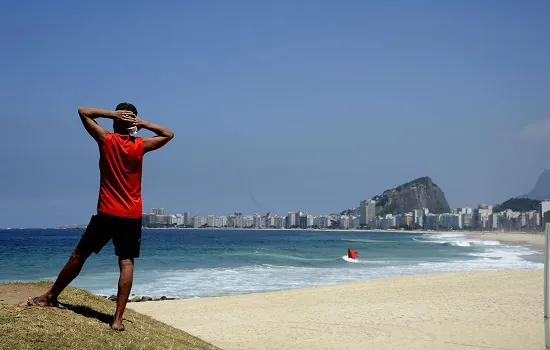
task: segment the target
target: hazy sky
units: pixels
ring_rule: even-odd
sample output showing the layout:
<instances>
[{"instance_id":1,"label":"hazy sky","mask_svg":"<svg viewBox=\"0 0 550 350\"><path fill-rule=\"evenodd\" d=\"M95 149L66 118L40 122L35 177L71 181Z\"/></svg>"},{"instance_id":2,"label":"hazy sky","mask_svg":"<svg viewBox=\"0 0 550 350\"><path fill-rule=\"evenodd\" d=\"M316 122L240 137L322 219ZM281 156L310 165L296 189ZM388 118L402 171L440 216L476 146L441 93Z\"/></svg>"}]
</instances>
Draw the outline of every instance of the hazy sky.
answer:
<instances>
[{"instance_id":1,"label":"hazy sky","mask_svg":"<svg viewBox=\"0 0 550 350\"><path fill-rule=\"evenodd\" d=\"M0 4L0 98L1 142L0 227L46 227L87 222L96 209L99 179L97 146L82 127L76 111L80 105L113 109L121 101L134 102L142 118L173 128L176 136L165 148L145 156L143 183L144 210L161 206L171 213L190 211L194 215L302 211L317 214L339 211L416 177L429 176L444 190L451 207L497 203L530 190L542 170L550 166L547 153L550 141L550 1L233 1L154 1L90 1L78 4L71 1L10 1Z\"/></svg>"}]
</instances>

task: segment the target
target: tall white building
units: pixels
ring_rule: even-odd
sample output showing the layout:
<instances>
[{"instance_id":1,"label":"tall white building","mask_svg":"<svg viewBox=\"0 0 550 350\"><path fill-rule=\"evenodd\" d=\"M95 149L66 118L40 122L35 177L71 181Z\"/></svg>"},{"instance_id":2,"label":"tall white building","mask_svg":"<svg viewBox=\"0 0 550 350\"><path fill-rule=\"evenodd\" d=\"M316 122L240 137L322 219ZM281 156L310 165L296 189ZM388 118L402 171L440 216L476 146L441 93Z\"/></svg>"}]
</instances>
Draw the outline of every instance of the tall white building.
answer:
<instances>
[{"instance_id":1,"label":"tall white building","mask_svg":"<svg viewBox=\"0 0 550 350\"><path fill-rule=\"evenodd\" d=\"M424 226L424 216L426 213L424 209L417 209L413 210L413 216L414 224L419 226L422 227Z\"/></svg>"},{"instance_id":2,"label":"tall white building","mask_svg":"<svg viewBox=\"0 0 550 350\"><path fill-rule=\"evenodd\" d=\"M306 218L307 226L308 228L313 227L314 223L313 224L314 220L314 217L311 215L307 215L307 220Z\"/></svg>"},{"instance_id":3,"label":"tall white building","mask_svg":"<svg viewBox=\"0 0 550 350\"><path fill-rule=\"evenodd\" d=\"M339 222L339 227L342 229L348 229L349 227L349 217L344 215L340 217Z\"/></svg>"},{"instance_id":4,"label":"tall white building","mask_svg":"<svg viewBox=\"0 0 550 350\"><path fill-rule=\"evenodd\" d=\"M235 224L237 228L241 228L245 227L245 218L242 216L236 216L235 219Z\"/></svg>"},{"instance_id":5,"label":"tall white building","mask_svg":"<svg viewBox=\"0 0 550 350\"><path fill-rule=\"evenodd\" d=\"M253 217L253 227L256 228L262 228L262 219L261 215L257 214L256 213Z\"/></svg>"},{"instance_id":6,"label":"tall white building","mask_svg":"<svg viewBox=\"0 0 550 350\"><path fill-rule=\"evenodd\" d=\"M541 221L544 227L546 222L550 222L550 212L549 214L545 214L549 211L550 211L550 200L542 200L541 203L540 207L541 207L540 213L541 217Z\"/></svg>"},{"instance_id":7,"label":"tall white building","mask_svg":"<svg viewBox=\"0 0 550 350\"><path fill-rule=\"evenodd\" d=\"M254 218L251 216L247 216L243 217L243 227L248 228L253 228L254 226Z\"/></svg>"},{"instance_id":8,"label":"tall white building","mask_svg":"<svg viewBox=\"0 0 550 350\"><path fill-rule=\"evenodd\" d=\"M152 211L151 212L156 215L165 215L165 211L164 208L152 208Z\"/></svg>"},{"instance_id":9,"label":"tall white building","mask_svg":"<svg viewBox=\"0 0 550 350\"><path fill-rule=\"evenodd\" d=\"M298 217L297 213L288 212L286 226L287 228L291 228L297 226L298 226Z\"/></svg>"},{"instance_id":10,"label":"tall white building","mask_svg":"<svg viewBox=\"0 0 550 350\"><path fill-rule=\"evenodd\" d=\"M285 228L286 221L286 217L284 216L278 216L276 217L275 218L275 226L277 229L281 229Z\"/></svg>"},{"instance_id":11,"label":"tall white building","mask_svg":"<svg viewBox=\"0 0 550 350\"><path fill-rule=\"evenodd\" d=\"M206 223L208 227L215 227L215 216L212 215L208 215L206 219Z\"/></svg>"},{"instance_id":12,"label":"tall white building","mask_svg":"<svg viewBox=\"0 0 550 350\"><path fill-rule=\"evenodd\" d=\"M473 225L475 228L483 230L488 229L489 223L489 215L493 213L493 207L488 205L482 204L481 204L474 210L473 217Z\"/></svg>"},{"instance_id":13,"label":"tall white building","mask_svg":"<svg viewBox=\"0 0 550 350\"><path fill-rule=\"evenodd\" d=\"M176 214L175 217L175 221L176 225L181 226L185 225L184 224L184 218L182 214Z\"/></svg>"},{"instance_id":14,"label":"tall white building","mask_svg":"<svg viewBox=\"0 0 550 350\"><path fill-rule=\"evenodd\" d=\"M364 200L360 202L360 226L366 226L370 224L375 219L376 213L376 202L373 200Z\"/></svg>"},{"instance_id":15,"label":"tall white building","mask_svg":"<svg viewBox=\"0 0 550 350\"><path fill-rule=\"evenodd\" d=\"M441 228L450 229L463 229L462 216L463 215L459 214L444 213L444 214L439 215L439 225Z\"/></svg>"},{"instance_id":16,"label":"tall white building","mask_svg":"<svg viewBox=\"0 0 550 350\"><path fill-rule=\"evenodd\" d=\"M498 231L501 226L502 217L505 216L501 213L493 213L489 215L488 224L488 229L492 231Z\"/></svg>"},{"instance_id":17,"label":"tall white building","mask_svg":"<svg viewBox=\"0 0 550 350\"><path fill-rule=\"evenodd\" d=\"M431 213L425 216L425 228L429 230L438 230L440 225L439 224L439 219L440 215L436 214L431 214Z\"/></svg>"},{"instance_id":18,"label":"tall white building","mask_svg":"<svg viewBox=\"0 0 550 350\"><path fill-rule=\"evenodd\" d=\"M190 212L187 211L186 213L185 211L183 215L184 225L191 225L191 216Z\"/></svg>"},{"instance_id":19,"label":"tall white building","mask_svg":"<svg viewBox=\"0 0 550 350\"><path fill-rule=\"evenodd\" d=\"M471 208L467 208L467 207L465 208L458 208L454 211L458 214L471 214L473 213L473 209Z\"/></svg>"},{"instance_id":20,"label":"tall white building","mask_svg":"<svg viewBox=\"0 0 550 350\"><path fill-rule=\"evenodd\" d=\"M315 225L319 228L324 229L329 227L331 223L330 220L330 218L326 216L320 216L315 219L314 225Z\"/></svg>"},{"instance_id":21,"label":"tall white building","mask_svg":"<svg viewBox=\"0 0 550 350\"><path fill-rule=\"evenodd\" d=\"M196 216L192 218L192 223L193 227L198 228L199 228L205 225L207 220L206 219L205 217Z\"/></svg>"}]
</instances>

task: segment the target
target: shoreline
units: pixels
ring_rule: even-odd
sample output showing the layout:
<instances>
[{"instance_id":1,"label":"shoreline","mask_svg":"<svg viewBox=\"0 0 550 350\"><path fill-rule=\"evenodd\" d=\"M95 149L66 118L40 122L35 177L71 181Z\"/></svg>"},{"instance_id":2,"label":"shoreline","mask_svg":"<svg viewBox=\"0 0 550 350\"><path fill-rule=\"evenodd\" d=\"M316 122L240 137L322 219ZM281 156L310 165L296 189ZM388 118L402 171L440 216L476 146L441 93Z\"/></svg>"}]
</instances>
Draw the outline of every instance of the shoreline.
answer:
<instances>
[{"instance_id":1,"label":"shoreline","mask_svg":"<svg viewBox=\"0 0 550 350\"><path fill-rule=\"evenodd\" d=\"M129 303L127 307L183 330L224 349L274 349L289 348L312 349L338 349L361 348L375 349L464 349L468 347L479 347L529 350L542 348L544 344L543 295L543 270L500 270L490 271L448 272L380 278L299 289L216 297L173 300L160 303Z\"/></svg>"}]
</instances>

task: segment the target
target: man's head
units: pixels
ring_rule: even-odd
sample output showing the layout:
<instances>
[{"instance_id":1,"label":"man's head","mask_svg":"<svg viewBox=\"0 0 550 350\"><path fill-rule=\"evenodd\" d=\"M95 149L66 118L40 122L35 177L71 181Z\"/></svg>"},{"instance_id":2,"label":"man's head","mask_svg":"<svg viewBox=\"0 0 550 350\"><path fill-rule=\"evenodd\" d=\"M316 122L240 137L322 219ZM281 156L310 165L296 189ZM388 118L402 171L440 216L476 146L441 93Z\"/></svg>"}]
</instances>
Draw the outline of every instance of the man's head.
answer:
<instances>
[{"instance_id":1,"label":"man's head","mask_svg":"<svg viewBox=\"0 0 550 350\"><path fill-rule=\"evenodd\" d=\"M138 114L136 107L133 104L125 102L123 102L118 104L115 110L121 110L130 111L135 115L137 116ZM128 125L122 125L114 121L113 126L114 132L121 134L128 134L128 133L127 129Z\"/></svg>"}]
</instances>

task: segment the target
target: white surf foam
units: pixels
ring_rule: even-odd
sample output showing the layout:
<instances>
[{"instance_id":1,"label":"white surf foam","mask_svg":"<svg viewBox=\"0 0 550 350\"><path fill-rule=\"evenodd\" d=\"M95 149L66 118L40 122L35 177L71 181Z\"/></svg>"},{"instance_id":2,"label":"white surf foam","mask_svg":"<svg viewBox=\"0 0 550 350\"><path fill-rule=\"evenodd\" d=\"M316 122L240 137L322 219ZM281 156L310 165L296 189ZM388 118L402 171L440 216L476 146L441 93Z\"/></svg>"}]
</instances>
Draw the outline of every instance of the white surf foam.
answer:
<instances>
[{"instance_id":1,"label":"white surf foam","mask_svg":"<svg viewBox=\"0 0 550 350\"><path fill-rule=\"evenodd\" d=\"M342 259L348 262L353 263L359 263L361 262L357 259L350 258L347 256L342 256Z\"/></svg>"},{"instance_id":2,"label":"white surf foam","mask_svg":"<svg viewBox=\"0 0 550 350\"><path fill-rule=\"evenodd\" d=\"M471 239L466 235L462 233L451 233L447 234L425 234L418 238L413 238L414 241L422 243L426 243L446 245L450 245L460 247L487 246L497 246L502 244L498 241L487 240Z\"/></svg>"},{"instance_id":3,"label":"white surf foam","mask_svg":"<svg viewBox=\"0 0 550 350\"><path fill-rule=\"evenodd\" d=\"M463 234L445 235L433 235L429 234L415 239L421 243L446 244L455 247L451 252L460 257L455 260L445 261L392 261L393 256L387 259L369 260L368 255L358 259L349 259L347 255L321 258L323 260L336 260L335 265L331 267L282 266L274 264L259 264L251 266L137 271L135 275L133 293L142 296L158 297L163 296L184 298L205 297L300 288L340 283L358 280L394 276L440 272L515 269L543 269L545 264L524 259L527 255L539 254L527 247L495 244L488 241L474 240ZM75 284L96 293L106 295L116 294L118 273L93 275L83 274ZM283 254L280 259L289 259L289 255ZM260 254L274 254L262 250Z\"/></svg>"},{"instance_id":4,"label":"white surf foam","mask_svg":"<svg viewBox=\"0 0 550 350\"><path fill-rule=\"evenodd\" d=\"M235 268L199 269L166 271L155 273L147 273L135 280L133 291L136 295L179 297L183 298L227 295L300 288L340 283L358 280L393 276L439 272L486 270L496 270L508 268L519 269L543 269L543 264L526 261L509 255L496 259L485 257L468 261L434 262L425 262L407 265L370 266L360 261L341 268L323 268L265 265ZM91 290L97 293L107 295L116 294L116 278L109 282L109 288L98 288L97 284Z\"/></svg>"}]
</instances>

